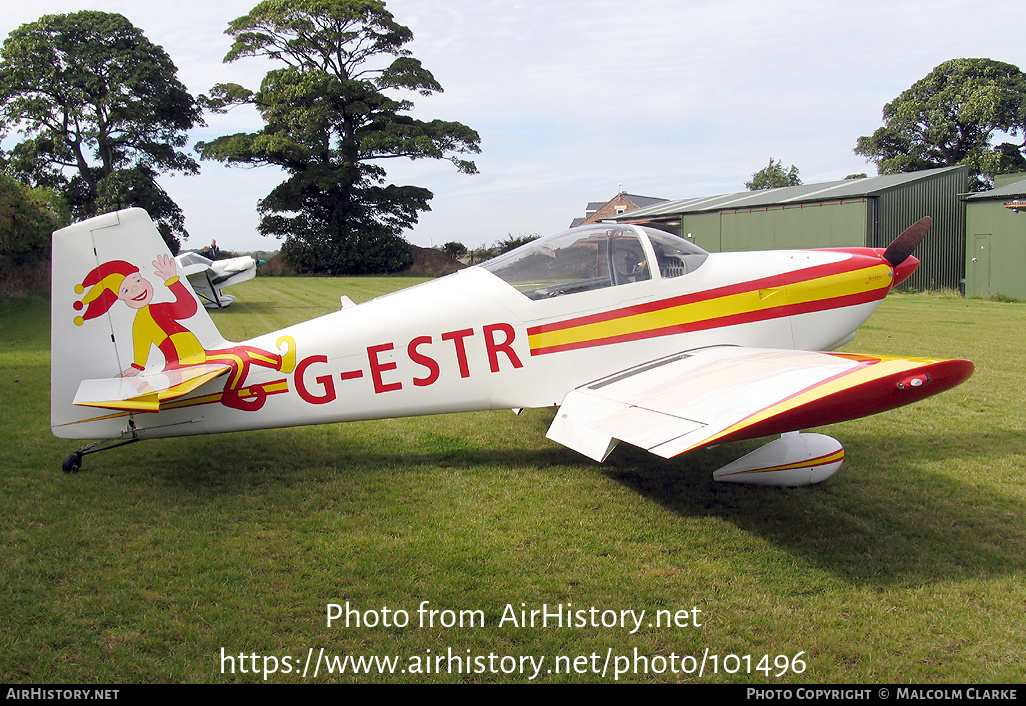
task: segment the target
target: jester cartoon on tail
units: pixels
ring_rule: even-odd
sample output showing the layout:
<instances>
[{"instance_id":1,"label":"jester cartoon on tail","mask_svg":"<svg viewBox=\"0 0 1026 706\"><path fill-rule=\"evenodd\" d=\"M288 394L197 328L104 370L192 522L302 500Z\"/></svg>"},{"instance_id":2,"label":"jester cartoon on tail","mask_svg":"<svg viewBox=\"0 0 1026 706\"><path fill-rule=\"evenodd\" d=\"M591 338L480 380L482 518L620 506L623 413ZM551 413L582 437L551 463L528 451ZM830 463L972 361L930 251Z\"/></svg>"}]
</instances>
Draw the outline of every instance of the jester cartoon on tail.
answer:
<instances>
[{"instance_id":1,"label":"jester cartoon on tail","mask_svg":"<svg viewBox=\"0 0 1026 706\"><path fill-rule=\"evenodd\" d=\"M297 347L293 336L287 331L264 335L239 344L224 339L184 277L148 214L138 208L99 216L54 232L51 304L51 428L59 438L100 439L80 448L64 459L63 470L74 473L81 465L82 456L140 440L180 433L218 433L227 424L254 423L265 427L282 412L267 400L286 396L293 386Z\"/></svg>"},{"instance_id":2,"label":"jester cartoon on tail","mask_svg":"<svg viewBox=\"0 0 1026 706\"><path fill-rule=\"evenodd\" d=\"M266 392L262 386L243 388L251 364L271 368L283 373L291 373L295 366L295 344L290 337L279 339L279 347L286 345L285 353L272 353L250 346L238 345L226 350L205 350L195 335L181 323L195 315L199 308L196 298L185 287L178 275L175 260L168 255L160 255L152 263L155 272L175 297L173 302L153 303L155 288L141 273L139 267L123 260L108 261L92 269L76 288L76 293L85 295L81 301L75 302L75 309L85 312L74 319L77 326L106 313L118 301L137 311L132 328L134 360L118 377L134 377L145 370L151 349L155 346L164 356L163 372L172 372L185 367L208 363L222 363L231 367L220 401L224 405L246 411L255 411L262 407L266 399Z\"/></svg>"}]
</instances>

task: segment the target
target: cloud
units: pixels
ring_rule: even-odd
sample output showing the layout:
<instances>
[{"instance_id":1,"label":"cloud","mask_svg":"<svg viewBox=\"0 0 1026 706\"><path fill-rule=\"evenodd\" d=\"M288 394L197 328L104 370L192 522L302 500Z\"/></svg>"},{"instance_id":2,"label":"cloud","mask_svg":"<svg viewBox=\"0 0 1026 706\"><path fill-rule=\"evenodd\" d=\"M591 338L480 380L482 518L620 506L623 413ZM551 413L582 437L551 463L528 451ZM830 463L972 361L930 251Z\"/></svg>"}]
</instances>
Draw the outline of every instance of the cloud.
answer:
<instances>
[{"instance_id":1,"label":"cloud","mask_svg":"<svg viewBox=\"0 0 1026 706\"><path fill-rule=\"evenodd\" d=\"M474 247L510 233L549 232L565 227L591 201L611 198L620 184L632 192L675 199L735 191L772 157L797 166L805 182L824 181L874 169L852 153L856 139L879 127L882 106L945 59L981 55L1026 67L1026 55L1016 22L994 21L1008 14L1008 4L984 1L967 10L963 2L915 0L907 2L812 0L643 0L627 4L610 0L513 1L499 0L387 0L388 9L414 32L413 53L437 77L445 92L426 98L414 97L416 117L461 121L481 133L483 153L475 157L481 174L462 176L447 162L388 163L394 181L422 185L435 193L432 209L407 236L418 245L458 240ZM124 14L173 57L183 81L195 95L222 81L256 88L270 64L257 58L222 64L231 39L223 34L229 20L247 13L256 1L140 3L129 0L97 0L90 7ZM201 243L213 236L230 248L269 247L276 242L256 236L255 204L282 178L273 170L231 170L205 162L201 176L165 180ZM0 19L3 33L44 13L79 10L82 0L44 0L34 5L14 5ZM261 127L255 112L237 111L212 118L195 140Z\"/></svg>"}]
</instances>

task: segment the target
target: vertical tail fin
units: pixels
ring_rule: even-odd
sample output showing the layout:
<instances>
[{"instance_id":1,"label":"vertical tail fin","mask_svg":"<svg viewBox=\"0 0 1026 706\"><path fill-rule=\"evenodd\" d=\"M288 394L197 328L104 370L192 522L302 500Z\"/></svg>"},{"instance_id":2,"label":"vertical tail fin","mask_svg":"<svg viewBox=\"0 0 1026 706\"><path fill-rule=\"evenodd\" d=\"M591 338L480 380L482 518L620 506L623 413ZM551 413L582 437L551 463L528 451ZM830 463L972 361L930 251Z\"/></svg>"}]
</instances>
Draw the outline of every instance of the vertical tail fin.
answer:
<instances>
[{"instance_id":1,"label":"vertical tail fin","mask_svg":"<svg viewBox=\"0 0 1026 706\"><path fill-rule=\"evenodd\" d=\"M160 370L197 349L223 347L225 343L185 277L179 277L167 246L144 209L130 209L102 215L70 226L53 233L51 336L51 424L54 434L63 438L117 438L130 433L131 412L106 410L73 404L83 381L117 384L144 370Z\"/></svg>"}]
</instances>

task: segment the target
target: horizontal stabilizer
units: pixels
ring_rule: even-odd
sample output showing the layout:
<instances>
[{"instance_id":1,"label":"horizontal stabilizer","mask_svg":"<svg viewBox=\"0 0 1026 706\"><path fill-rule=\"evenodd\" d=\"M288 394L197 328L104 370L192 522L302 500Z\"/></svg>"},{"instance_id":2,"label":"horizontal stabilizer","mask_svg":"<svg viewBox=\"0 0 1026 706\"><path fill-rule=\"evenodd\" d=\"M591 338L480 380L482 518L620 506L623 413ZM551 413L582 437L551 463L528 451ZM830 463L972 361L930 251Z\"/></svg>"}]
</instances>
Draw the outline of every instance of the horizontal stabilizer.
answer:
<instances>
[{"instance_id":1,"label":"horizontal stabilizer","mask_svg":"<svg viewBox=\"0 0 1026 706\"><path fill-rule=\"evenodd\" d=\"M159 412L161 402L182 397L209 381L231 370L228 364L205 363L182 368L142 374L132 377L84 380L80 384L74 400L75 405L130 411Z\"/></svg>"}]
</instances>

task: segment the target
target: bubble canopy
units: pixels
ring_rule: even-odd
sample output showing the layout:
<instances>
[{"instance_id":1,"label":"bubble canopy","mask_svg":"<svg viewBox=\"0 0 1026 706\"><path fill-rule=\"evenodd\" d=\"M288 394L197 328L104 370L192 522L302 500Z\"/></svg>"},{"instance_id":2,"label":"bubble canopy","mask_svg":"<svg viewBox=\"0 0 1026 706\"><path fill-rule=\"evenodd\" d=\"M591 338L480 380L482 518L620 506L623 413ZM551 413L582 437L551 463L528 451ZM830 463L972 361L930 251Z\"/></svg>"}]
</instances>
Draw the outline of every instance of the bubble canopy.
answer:
<instances>
[{"instance_id":1,"label":"bubble canopy","mask_svg":"<svg viewBox=\"0 0 1026 706\"><path fill-rule=\"evenodd\" d=\"M643 226L598 224L574 228L533 241L482 264L482 268L496 275L531 299L543 299L655 279L664 279L684 276L700 267L709 254L692 243L666 232Z\"/></svg>"}]
</instances>

